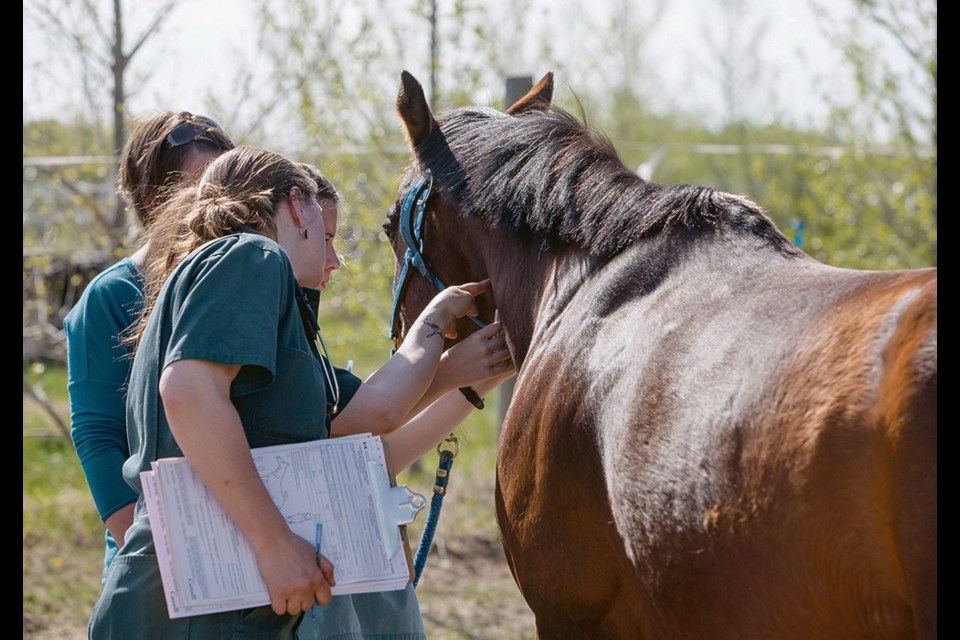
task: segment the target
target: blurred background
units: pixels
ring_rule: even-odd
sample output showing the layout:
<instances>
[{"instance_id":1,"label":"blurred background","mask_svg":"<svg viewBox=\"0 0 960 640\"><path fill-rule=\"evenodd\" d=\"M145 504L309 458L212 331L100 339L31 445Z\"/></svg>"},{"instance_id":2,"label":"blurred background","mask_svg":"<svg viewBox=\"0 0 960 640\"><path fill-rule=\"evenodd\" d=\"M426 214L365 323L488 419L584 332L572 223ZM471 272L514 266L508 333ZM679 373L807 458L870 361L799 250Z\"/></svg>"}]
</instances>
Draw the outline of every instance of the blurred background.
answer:
<instances>
[{"instance_id":1,"label":"blurred background","mask_svg":"<svg viewBox=\"0 0 960 640\"><path fill-rule=\"evenodd\" d=\"M235 141L269 148L319 166L342 192L340 247L347 261L323 296L321 321L328 346L339 365L351 359L362 377L387 358L393 257L379 229L408 156L393 107L402 69L420 79L436 113L471 103L505 109L508 87L526 86L553 70L556 102L605 133L639 175L659 183L704 183L748 196L762 205L784 233L819 261L865 270L937 265L937 3L933 0L267 0L23 0L23 233L24 637L85 637L85 619L98 591L103 534L70 443L61 321L93 274L137 248L138 234L115 191L116 156L131 118L159 109L188 110L216 118ZM464 453L453 473L450 515L440 529L436 572L469 577L473 587L450 602L450 586L431 585L429 564L421 588L430 637L532 637L532 624L501 557L491 508L498 414L486 410L463 425ZM433 459L407 480L416 490L430 490Z\"/></svg>"}]
</instances>

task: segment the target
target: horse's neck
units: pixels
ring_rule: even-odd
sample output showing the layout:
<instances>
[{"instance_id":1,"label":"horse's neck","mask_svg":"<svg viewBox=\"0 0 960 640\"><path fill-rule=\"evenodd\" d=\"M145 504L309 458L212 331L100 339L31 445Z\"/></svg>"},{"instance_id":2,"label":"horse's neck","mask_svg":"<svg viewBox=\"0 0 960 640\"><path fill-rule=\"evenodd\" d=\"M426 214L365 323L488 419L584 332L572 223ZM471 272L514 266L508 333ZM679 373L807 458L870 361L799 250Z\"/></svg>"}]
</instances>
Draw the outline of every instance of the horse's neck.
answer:
<instances>
[{"instance_id":1,"label":"horse's neck","mask_svg":"<svg viewBox=\"0 0 960 640\"><path fill-rule=\"evenodd\" d=\"M722 272L727 283L738 279L756 279L761 272L780 271L789 264L811 264L803 253L786 251L772 243L759 244L754 236L734 231L726 235L723 242L718 242L715 231L681 231L673 233L664 233L642 240L614 257L607 259L592 257L584 250L571 248L547 249L537 243L528 243L504 234L495 235L482 245L487 248L484 259L494 290L494 295L515 363L521 365L538 335L546 335L552 325L566 309L570 301L589 279L599 285L606 279L593 277L601 270L617 283L621 277L631 281L630 288L634 295L644 295L673 281L670 274L684 271L696 273ZM702 287L713 288L708 278L688 282L687 290L695 292ZM736 273L729 271L735 263Z\"/></svg>"},{"instance_id":2,"label":"horse's neck","mask_svg":"<svg viewBox=\"0 0 960 640\"><path fill-rule=\"evenodd\" d=\"M519 366L525 358L538 328L550 323L558 316L586 278L597 266L597 261L579 250L551 250L523 243L513 238L503 237L485 245L498 248L489 252L487 266L504 329L507 336L515 363Z\"/></svg>"}]
</instances>

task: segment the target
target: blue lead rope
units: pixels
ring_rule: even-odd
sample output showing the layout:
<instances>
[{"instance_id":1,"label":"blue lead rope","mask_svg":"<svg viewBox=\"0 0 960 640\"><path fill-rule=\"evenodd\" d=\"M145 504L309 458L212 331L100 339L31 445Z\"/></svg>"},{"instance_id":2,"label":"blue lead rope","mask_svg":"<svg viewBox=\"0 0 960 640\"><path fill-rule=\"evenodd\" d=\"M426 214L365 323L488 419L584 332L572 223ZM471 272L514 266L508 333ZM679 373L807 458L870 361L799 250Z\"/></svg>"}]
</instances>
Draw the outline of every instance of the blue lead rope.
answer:
<instances>
[{"instance_id":1,"label":"blue lead rope","mask_svg":"<svg viewBox=\"0 0 960 640\"><path fill-rule=\"evenodd\" d=\"M450 471L452 467L453 461L459 451L459 443L455 436L451 436L444 442L453 442L455 447L453 450L437 447L440 458L437 470L430 509L415 557L414 564L415 575L413 581L414 589L418 585L431 550L444 498L446 494Z\"/></svg>"}]
</instances>

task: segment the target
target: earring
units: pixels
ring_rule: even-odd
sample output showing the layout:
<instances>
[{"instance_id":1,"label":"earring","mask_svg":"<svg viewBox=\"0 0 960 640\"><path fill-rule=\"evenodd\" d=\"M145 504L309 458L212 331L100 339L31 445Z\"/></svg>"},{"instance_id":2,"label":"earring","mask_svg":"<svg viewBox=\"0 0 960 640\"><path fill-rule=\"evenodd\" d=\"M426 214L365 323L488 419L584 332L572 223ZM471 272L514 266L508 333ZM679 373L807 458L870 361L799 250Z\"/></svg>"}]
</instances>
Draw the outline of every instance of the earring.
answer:
<instances>
[{"instance_id":1,"label":"earring","mask_svg":"<svg viewBox=\"0 0 960 640\"><path fill-rule=\"evenodd\" d=\"M308 239L308 229L304 227L305 228L298 229L298 231L302 238L307 239Z\"/></svg>"}]
</instances>

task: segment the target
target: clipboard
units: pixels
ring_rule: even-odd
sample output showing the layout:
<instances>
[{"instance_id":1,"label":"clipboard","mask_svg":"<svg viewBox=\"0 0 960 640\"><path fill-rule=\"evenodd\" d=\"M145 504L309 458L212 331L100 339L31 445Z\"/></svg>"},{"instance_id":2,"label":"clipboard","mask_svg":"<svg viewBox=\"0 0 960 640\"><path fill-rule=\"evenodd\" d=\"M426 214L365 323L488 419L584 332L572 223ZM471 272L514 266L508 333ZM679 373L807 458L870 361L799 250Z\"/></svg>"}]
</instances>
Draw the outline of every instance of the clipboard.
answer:
<instances>
[{"instance_id":1,"label":"clipboard","mask_svg":"<svg viewBox=\"0 0 960 640\"><path fill-rule=\"evenodd\" d=\"M398 486L390 482L380 465L372 461L367 463L375 498L374 505L380 524L381 530L384 534L383 539L384 550L387 557L393 557L403 545L412 581L413 577L412 555L406 531L406 527L426 505L426 498L421 494L415 493L405 486Z\"/></svg>"},{"instance_id":2,"label":"clipboard","mask_svg":"<svg viewBox=\"0 0 960 640\"><path fill-rule=\"evenodd\" d=\"M415 575L413 556L406 527L427 504L426 497L409 489L406 485L396 485L396 477L392 471L392 459L387 442L382 442L386 464L391 470L389 479L381 466L371 461L367 463L372 485L376 496L375 507L382 531L396 532L396 536L385 536L383 542L386 556L392 558L402 544L409 572L410 581L414 581Z\"/></svg>"},{"instance_id":3,"label":"clipboard","mask_svg":"<svg viewBox=\"0 0 960 640\"><path fill-rule=\"evenodd\" d=\"M323 525L323 553L341 570L334 595L401 589L414 580L414 565L405 527L427 503L425 497L395 483L381 437L363 433L355 436L250 449L262 481L293 532L317 545L319 524ZM270 602L252 547L186 460L182 457L157 459L141 476L169 615L173 618L261 606ZM325 469L328 473L315 473L314 469Z\"/></svg>"}]
</instances>

